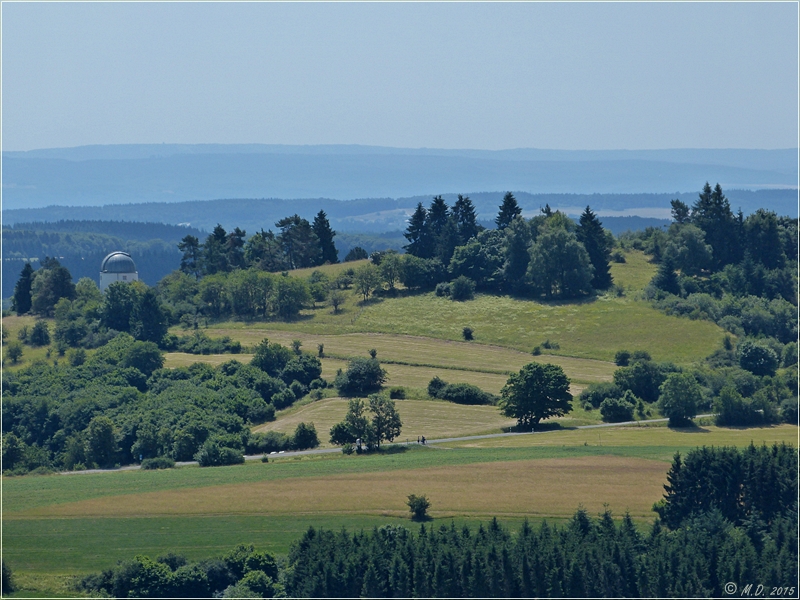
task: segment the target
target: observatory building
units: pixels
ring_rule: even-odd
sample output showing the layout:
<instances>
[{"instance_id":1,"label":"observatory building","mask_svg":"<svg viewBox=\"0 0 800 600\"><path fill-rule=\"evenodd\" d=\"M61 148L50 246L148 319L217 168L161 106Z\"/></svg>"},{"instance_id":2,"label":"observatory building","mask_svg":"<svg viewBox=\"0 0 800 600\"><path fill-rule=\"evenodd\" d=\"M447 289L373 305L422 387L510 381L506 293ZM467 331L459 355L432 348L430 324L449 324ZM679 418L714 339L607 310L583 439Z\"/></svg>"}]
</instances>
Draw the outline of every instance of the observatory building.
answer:
<instances>
[{"instance_id":1,"label":"observatory building","mask_svg":"<svg viewBox=\"0 0 800 600\"><path fill-rule=\"evenodd\" d=\"M101 265L100 272L100 289L103 293L112 283L119 282L129 282L138 280L138 273L134 262L128 253L118 251L113 252L106 256Z\"/></svg>"}]
</instances>

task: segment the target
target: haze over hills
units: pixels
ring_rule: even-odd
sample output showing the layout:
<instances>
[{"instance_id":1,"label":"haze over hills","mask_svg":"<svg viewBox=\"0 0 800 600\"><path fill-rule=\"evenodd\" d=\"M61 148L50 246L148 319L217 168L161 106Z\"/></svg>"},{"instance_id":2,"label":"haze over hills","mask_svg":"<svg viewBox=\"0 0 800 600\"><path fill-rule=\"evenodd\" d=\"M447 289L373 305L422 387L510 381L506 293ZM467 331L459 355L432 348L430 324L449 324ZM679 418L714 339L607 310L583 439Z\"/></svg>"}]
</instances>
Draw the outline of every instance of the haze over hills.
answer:
<instances>
[{"instance_id":1,"label":"haze over hills","mask_svg":"<svg viewBox=\"0 0 800 600\"><path fill-rule=\"evenodd\" d=\"M525 149L495 151L475 150L409 149L363 146L322 146L141 144L135 145L90 146L2 153L4 218L8 210L52 206L95 206L149 202L167 203L228 198L321 198L341 200L385 198L400 199L462 191L475 199L478 193L517 190L531 194L631 194L630 203L615 201L614 207L592 203L593 208L620 210L666 207L664 203L641 205L639 194L697 193L705 181L721 184L727 193L735 189L750 190L797 187L797 150L705 150L701 149L581 151ZM781 191L773 200L780 204L769 207L783 214L797 214L797 193Z\"/></svg>"}]
</instances>

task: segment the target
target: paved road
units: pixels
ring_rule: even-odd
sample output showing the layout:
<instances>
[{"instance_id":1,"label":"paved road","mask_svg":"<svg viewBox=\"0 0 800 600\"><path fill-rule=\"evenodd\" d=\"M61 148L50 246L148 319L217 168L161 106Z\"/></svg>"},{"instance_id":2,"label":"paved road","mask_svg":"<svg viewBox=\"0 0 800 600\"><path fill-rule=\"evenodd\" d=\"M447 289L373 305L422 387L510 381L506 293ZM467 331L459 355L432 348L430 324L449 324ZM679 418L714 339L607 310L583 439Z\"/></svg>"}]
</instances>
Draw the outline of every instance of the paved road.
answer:
<instances>
[{"instance_id":1,"label":"paved road","mask_svg":"<svg viewBox=\"0 0 800 600\"><path fill-rule=\"evenodd\" d=\"M606 423L580 426L566 429L548 429L539 431L490 434L436 439L426 441L426 446L433 446L437 444L495 438L532 435L539 435L561 431L568 431L572 429L592 429L668 422L667 418L632 421L617 423ZM341 448L327 448L321 449L275 453L267 455L272 458L279 458L337 453L341 453ZM63 475L85 474L135 470L140 469L140 465L131 465L115 469L92 469L80 471L59 472ZM264 454L245 455L245 461L261 460ZM419 445L414 442L400 442L391 444L385 444L384 447L413 445ZM176 466L198 465L197 461L187 461L185 462L176 462ZM712 414L705 414L694 417L697 419L715 416Z\"/></svg>"}]
</instances>

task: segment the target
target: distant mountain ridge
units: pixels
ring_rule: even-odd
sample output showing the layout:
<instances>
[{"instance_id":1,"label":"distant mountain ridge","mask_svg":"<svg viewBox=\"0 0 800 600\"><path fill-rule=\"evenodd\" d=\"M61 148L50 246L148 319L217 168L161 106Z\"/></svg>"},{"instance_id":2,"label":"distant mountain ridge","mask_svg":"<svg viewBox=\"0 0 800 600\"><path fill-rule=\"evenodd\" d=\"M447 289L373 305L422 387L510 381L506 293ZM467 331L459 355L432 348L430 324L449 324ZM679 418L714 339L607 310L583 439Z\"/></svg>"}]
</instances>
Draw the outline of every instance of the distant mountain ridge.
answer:
<instances>
[{"instance_id":1,"label":"distant mountain ridge","mask_svg":"<svg viewBox=\"0 0 800 600\"><path fill-rule=\"evenodd\" d=\"M227 199L166 203L111 204L102 206L51 206L42 208L2 210L5 226L38 221L50 222L64 220L149 221L156 219L168 224L189 226L209 232L218 222L228 229L239 226L252 234L260 229L274 229L276 220L295 213L310 220L320 209L325 211L335 230L354 232L380 232L405 230L407 219L419 201L427 207L433 197L427 195L402 198L373 198L342 201L328 198L282 199ZM525 216L535 216L545 204L575 216L588 205L603 218L633 216L664 219L670 216L670 199L678 198L691 206L697 198L698 192L663 194L532 194L514 191ZM793 190L724 190L734 210L741 208L746 215L763 206L782 215L797 216L797 192ZM504 192L467 193L475 204L479 219L492 222L496 216ZM453 193L441 194L450 206L458 196Z\"/></svg>"},{"instance_id":2,"label":"distant mountain ridge","mask_svg":"<svg viewBox=\"0 0 800 600\"><path fill-rule=\"evenodd\" d=\"M93 206L149 202L167 203L226 198L325 198L344 201L354 198L406 198L462 190L489 192L518 190L533 194L618 194L694 192L707 181L722 184L725 189L797 188L797 150L717 150L711 149L580 151L525 149L491 151L481 150L411 149L364 146L197 145L147 144L139 145L90 146L3 153L3 209L18 209L51 206Z\"/></svg>"}]
</instances>

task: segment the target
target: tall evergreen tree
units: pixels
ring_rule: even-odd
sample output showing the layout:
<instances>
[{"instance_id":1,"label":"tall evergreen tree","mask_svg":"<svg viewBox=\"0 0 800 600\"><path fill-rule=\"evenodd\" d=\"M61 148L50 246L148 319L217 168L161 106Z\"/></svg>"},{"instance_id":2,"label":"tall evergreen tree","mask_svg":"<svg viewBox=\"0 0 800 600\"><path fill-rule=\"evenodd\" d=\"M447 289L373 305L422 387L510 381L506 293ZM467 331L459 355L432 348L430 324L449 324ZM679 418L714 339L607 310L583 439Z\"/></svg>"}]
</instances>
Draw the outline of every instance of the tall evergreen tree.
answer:
<instances>
[{"instance_id":1,"label":"tall evergreen tree","mask_svg":"<svg viewBox=\"0 0 800 600\"><path fill-rule=\"evenodd\" d=\"M657 288L675 295L680 295L680 287L677 275L675 271L673 260L670 256L666 256L660 264L658 270L651 283Z\"/></svg>"},{"instance_id":2,"label":"tall evergreen tree","mask_svg":"<svg viewBox=\"0 0 800 600\"><path fill-rule=\"evenodd\" d=\"M182 252L182 256L180 264L180 270L185 273L193 276L198 280L202 272L202 256L199 239L192 235L186 235L178 245L178 249Z\"/></svg>"},{"instance_id":3,"label":"tall evergreen tree","mask_svg":"<svg viewBox=\"0 0 800 600\"><path fill-rule=\"evenodd\" d=\"M692 222L703 230L706 235L706 242L712 247L714 264L715 268L719 269L728 264L739 262L742 258L742 254L740 241L741 229L738 219L732 213L728 199L724 195L718 183L712 191L707 181L704 187L692 209Z\"/></svg>"},{"instance_id":4,"label":"tall evergreen tree","mask_svg":"<svg viewBox=\"0 0 800 600\"><path fill-rule=\"evenodd\" d=\"M433 198L427 214L427 221L430 232L434 239L437 239L446 225L450 214L449 207L443 199L441 195Z\"/></svg>"},{"instance_id":5,"label":"tall evergreen tree","mask_svg":"<svg viewBox=\"0 0 800 600\"><path fill-rule=\"evenodd\" d=\"M474 205L468 196L463 196L459 194L458 199L452 210L452 214L457 224L459 237L460 245L466 244L469 240L477 235L480 229L477 223L477 217Z\"/></svg>"},{"instance_id":6,"label":"tall evergreen tree","mask_svg":"<svg viewBox=\"0 0 800 600\"><path fill-rule=\"evenodd\" d=\"M332 230L326 213L321 209L313 221L312 228L319 241L321 253L321 264L329 263L332 264L338 263L338 251L335 246L333 240L336 232Z\"/></svg>"},{"instance_id":7,"label":"tall evergreen tree","mask_svg":"<svg viewBox=\"0 0 800 600\"><path fill-rule=\"evenodd\" d=\"M136 325L133 332L136 338L143 341L148 341L160 344L167 332L169 325L168 319L159 301L156 293L153 288L148 288L142 295L139 301L135 316Z\"/></svg>"},{"instance_id":8,"label":"tall evergreen tree","mask_svg":"<svg viewBox=\"0 0 800 600\"><path fill-rule=\"evenodd\" d=\"M592 287L596 289L608 289L612 283L612 277L610 273L610 249L608 239L600 222L587 204L586 210L582 213L576 233L578 239L585 247L594 268L594 275L592 279Z\"/></svg>"},{"instance_id":9,"label":"tall evergreen tree","mask_svg":"<svg viewBox=\"0 0 800 600\"><path fill-rule=\"evenodd\" d=\"M530 248L532 240L531 226L521 217L515 217L505 229L504 258L503 274L505 282L511 290L519 291L526 285L525 276L530 260Z\"/></svg>"},{"instance_id":10,"label":"tall evergreen tree","mask_svg":"<svg viewBox=\"0 0 800 600\"><path fill-rule=\"evenodd\" d=\"M230 270L228 261L226 244L227 240L227 231L218 223L210 234L206 239L203 245L203 263L204 269L207 274L212 274L220 272L226 272Z\"/></svg>"},{"instance_id":11,"label":"tall evergreen tree","mask_svg":"<svg viewBox=\"0 0 800 600\"><path fill-rule=\"evenodd\" d=\"M34 270L28 261L23 268L13 294L11 308L19 315L24 314L31 310L32 302L32 296L31 289Z\"/></svg>"},{"instance_id":12,"label":"tall evergreen tree","mask_svg":"<svg viewBox=\"0 0 800 600\"><path fill-rule=\"evenodd\" d=\"M428 226L428 222L427 211L420 201L412 215L409 219L407 228L404 237L410 242L403 247L409 254L422 258L430 258L432 254L432 248L430 232Z\"/></svg>"},{"instance_id":13,"label":"tall evergreen tree","mask_svg":"<svg viewBox=\"0 0 800 600\"><path fill-rule=\"evenodd\" d=\"M246 232L238 227L237 227L227 235L225 244L227 261L231 269L245 268L244 247L246 236Z\"/></svg>"},{"instance_id":14,"label":"tall evergreen tree","mask_svg":"<svg viewBox=\"0 0 800 600\"><path fill-rule=\"evenodd\" d=\"M511 192L507 192L504 196L503 201L499 208L499 213L495 221L497 228L501 230L509 226L515 217L519 216L523 213L514 196Z\"/></svg>"}]
</instances>

